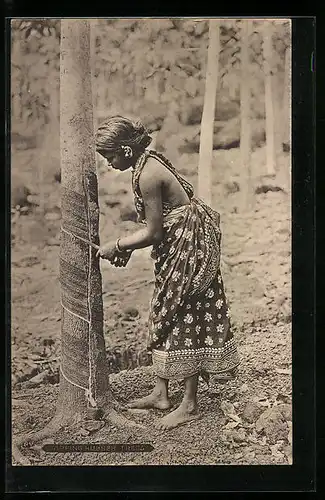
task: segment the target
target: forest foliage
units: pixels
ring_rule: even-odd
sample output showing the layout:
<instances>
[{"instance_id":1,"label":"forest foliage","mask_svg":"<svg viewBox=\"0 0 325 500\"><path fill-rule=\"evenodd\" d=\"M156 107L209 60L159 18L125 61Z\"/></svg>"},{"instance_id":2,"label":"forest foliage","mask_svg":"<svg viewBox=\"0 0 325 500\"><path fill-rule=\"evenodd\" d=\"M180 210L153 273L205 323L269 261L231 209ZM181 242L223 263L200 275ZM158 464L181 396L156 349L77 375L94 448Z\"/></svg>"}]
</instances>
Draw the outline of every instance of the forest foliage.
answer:
<instances>
[{"instance_id":1,"label":"forest foliage","mask_svg":"<svg viewBox=\"0 0 325 500\"><path fill-rule=\"evenodd\" d=\"M200 123L203 105L208 41L208 19L167 19L92 19L93 51L94 98L98 119L115 112L141 117L152 130L159 129L171 106L175 108L181 124L188 125ZM54 114L59 118L59 80L60 20L12 20L11 86L12 104L12 130L24 135L33 135L38 133ZM216 108L216 120L228 120L240 114L241 32L243 20L223 19L220 26L219 80ZM251 118L265 118L263 50L263 24L271 21L255 20L249 42L249 51L251 83ZM274 98L279 110L282 106L285 58L286 48L290 46L290 22L283 20L272 20L272 41L273 51L271 70L274 77Z\"/></svg>"}]
</instances>

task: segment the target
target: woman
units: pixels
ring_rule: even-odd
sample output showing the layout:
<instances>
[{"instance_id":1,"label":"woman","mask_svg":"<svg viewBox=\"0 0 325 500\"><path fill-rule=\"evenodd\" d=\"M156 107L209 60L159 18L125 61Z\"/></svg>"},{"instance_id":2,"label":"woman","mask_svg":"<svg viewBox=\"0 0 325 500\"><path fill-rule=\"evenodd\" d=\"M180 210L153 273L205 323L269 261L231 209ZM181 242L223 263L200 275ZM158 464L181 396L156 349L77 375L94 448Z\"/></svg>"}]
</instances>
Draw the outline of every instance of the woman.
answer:
<instances>
[{"instance_id":1,"label":"woman","mask_svg":"<svg viewBox=\"0 0 325 500\"><path fill-rule=\"evenodd\" d=\"M185 380L185 392L180 406L159 421L158 427L165 429L174 427L198 418L197 399L197 387L199 374L207 381L209 373L225 380L233 377L239 364L238 354L230 326L229 312L220 271L220 215L195 197L192 186L182 177L164 156L146 149L152 140L143 125L120 116L110 118L99 127L96 138L97 151L104 156L113 168L122 171L132 168L132 185L139 221L145 225L132 235L122 237L101 247L97 254L117 266L125 266L135 249L153 246L152 255L154 260L155 286L150 308L148 349L152 354L153 367L157 378L155 387L151 394L130 404L131 407L169 409L171 405L168 396L168 381L172 378Z\"/></svg>"}]
</instances>

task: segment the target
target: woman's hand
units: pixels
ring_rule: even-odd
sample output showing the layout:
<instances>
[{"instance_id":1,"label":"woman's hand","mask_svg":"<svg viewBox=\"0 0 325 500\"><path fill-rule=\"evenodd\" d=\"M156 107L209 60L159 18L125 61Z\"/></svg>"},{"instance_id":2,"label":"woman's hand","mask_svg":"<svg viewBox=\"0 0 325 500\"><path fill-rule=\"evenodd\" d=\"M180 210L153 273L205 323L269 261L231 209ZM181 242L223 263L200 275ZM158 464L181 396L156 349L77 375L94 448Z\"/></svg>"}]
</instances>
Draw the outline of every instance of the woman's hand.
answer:
<instances>
[{"instance_id":1,"label":"woman's hand","mask_svg":"<svg viewBox=\"0 0 325 500\"><path fill-rule=\"evenodd\" d=\"M115 241L113 242L111 241L100 247L98 251L97 252L96 256L106 260L112 261L115 256L118 252L116 247L116 243Z\"/></svg>"},{"instance_id":2,"label":"woman's hand","mask_svg":"<svg viewBox=\"0 0 325 500\"><path fill-rule=\"evenodd\" d=\"M111 262L115 267L126 267L127 264L130 259L131 255L132 255L132 251L124 251L126 252L121 252L117 253Z\"/></svg>"},{"instance_id":3,"label":"woman's hand","mask_svg":"<svg viewBox=\"0 0 325 500\"><path fill-rule=\"evenodd\" d=\"M96 255L97 257L99 256L103 259L108 260L116 267L125 267L130 259L133 250L118 251L116 247L116 241L113 242L109 242L101 247L99 249Z\"/></svg>"}]
</instances>

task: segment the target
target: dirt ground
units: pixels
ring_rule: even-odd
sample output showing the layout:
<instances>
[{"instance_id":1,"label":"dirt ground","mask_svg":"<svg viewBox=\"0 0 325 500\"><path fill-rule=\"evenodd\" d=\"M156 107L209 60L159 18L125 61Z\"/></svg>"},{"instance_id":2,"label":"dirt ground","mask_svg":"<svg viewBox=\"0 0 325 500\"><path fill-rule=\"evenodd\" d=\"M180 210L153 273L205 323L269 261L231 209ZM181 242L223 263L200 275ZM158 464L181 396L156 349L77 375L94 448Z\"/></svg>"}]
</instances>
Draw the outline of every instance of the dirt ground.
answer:
<instances>
[{"instance_id":1,"label":"dirt ground","mask_svg":"<svg viewBox=\"0 0 325 500\"><path fill-rule=\"evenodd\" d=\"M39 465L250 464L290 464L292 460L291 444L292 428L291 405L291 210L288 184L289 156L284 154L279 160L279 173L275 179L263 177L265 151L262 147L254 152L252 158L254 184L259 194L254 195L255 205L252 211L244 213L239 210L241 191L237 191L240 167L239 149L214 152L213 206L220 212L223 237L222 251L223 255L222 270L241 360L238 378L222 385L199 383L199 406L202 419L171 431L158 431L153 425L162 412L157 410L132 412L132 418L144 424L145 430L124 429L106 426L94 432L79 428L65 428L54 442L85 443L152 443L155 449L149 453L39 453L34 449L27 449L25 453ZM13 215L11 286L12 300L11 323L12 358L12 428L15 435L43 428L54 414L58 388L58 371L60 352L60 288L58 278L58 265L60 218L60 184L53 179L56 162L52 161L54 166L44 184L45 216L34 210L27 214ZM152 369L145 356L146 326L154 269L147 249L134 253L127 268L117 269L102 261L105 337L111 369L111 387L118 400L123 403L149 392L154 383ZM134 229L135 223L127 219L132 218L132 199L130 193L129 174L104 173L100 169L101 240L113 239ZM18 172L33 187L37 182L32 166L39 161L38 151L15 152L12 172ZM197 154L179 157L178 168L196 186ZM181 398L182 384L172 383L172 404L177 404Z\"/></svg>"}]
</instances>

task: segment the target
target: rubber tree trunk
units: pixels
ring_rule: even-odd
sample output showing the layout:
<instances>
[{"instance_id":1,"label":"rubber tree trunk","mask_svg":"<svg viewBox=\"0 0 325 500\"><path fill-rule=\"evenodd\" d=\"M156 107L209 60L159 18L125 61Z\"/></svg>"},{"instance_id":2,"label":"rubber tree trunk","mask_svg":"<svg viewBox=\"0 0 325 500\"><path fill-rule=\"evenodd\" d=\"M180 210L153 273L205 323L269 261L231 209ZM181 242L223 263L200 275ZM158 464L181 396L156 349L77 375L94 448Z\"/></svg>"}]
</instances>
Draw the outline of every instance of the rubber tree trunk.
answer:
<instances>
[{"instance_id":1,"label":"rubber tree trunk","mask_svg":"<svg viewBox=\"0 0 325 500\"><path fill-rule=\"evenodd\" d=\"M274 117L274 107L272 85L272 28L272 24L269 20L264 22L263 37L263 53L264 63L265 85L265 102L266 124L266 169L268 175L274 175L276 159L275 154L275 133L274 126L275 122Z\"/></svg>"},{"instance_id":2,"label":"rubber tree trunk","mask_svg":"<svg viewBox=\"0 0 325 500\"><path fill-rule=\"evenodd\" d=\"M85 418L110 420L114 425L121 425L139 427L139 425L125 418L115 410L116 403L109 389L109 377L103 332L102 280L96 250L89 243L99 246L99 217L98 194L95 155L90 58L90 37L89 22L84 20L67 20L61 20L60 91L60 139L61 161L61 205L62 221L60 255L61 308L61 352L59 396L55 415L45 428L31 434L21 435L13 439L12 456L19 465L30 465L31 461L23 455L20 448L24 444L37 442L54 435L66 424L72 425Z\"/></svg>"},{"instance_id":3,"label":"rubber tree trunk","mask_svg":"<svg viewBox=\"0 0 325 500\"><path fill-rule=\"evenodd\" d=\"M220 45L219 24L219 20L214 19L209 21L209 41L207 63L204 103L201 124L198 175L198 196L210 206L212 199L211 189L212 185L212 164L213 144L214 122L215 117L216 95L218 84L219 60Z\"/></svg>"},{"instance_id":4,"label":"rubber tree trunk","mask_svg":"<svg viewBox=\"0 0 325 500\"><path fill-rule=\"evenodd\" d=\"M100 410L106 404L109 392L108 367L106 360L103 325L102 280L96 250L78 238L78 236L99 245L99 210L94 138L93 103L91 80L90 49L90 21L65 19L61 21L60 82L60 139L61 161L61 200L62 222L60 260L61 297L62 305L61 328L61 357L59 411L77 418L82 417L88 408Z\"/></svg>"},{"instance_id":5,"label":"rubber tree trunk","mask_svg":"<svg viewBox=\"0 0 325 500\"><path fill-rule=\"evenodd\" d=\"M251 90L249 64L249 37L252 27L252 21L248 20L242 20L241 39L241 79L240 90L241 120L240 143L240 151L242 164L241 179L242 203L242 211L251 208L253 201L251 162L251 124L250 119L251 97Z\"/></svg>"}]
</instances>

